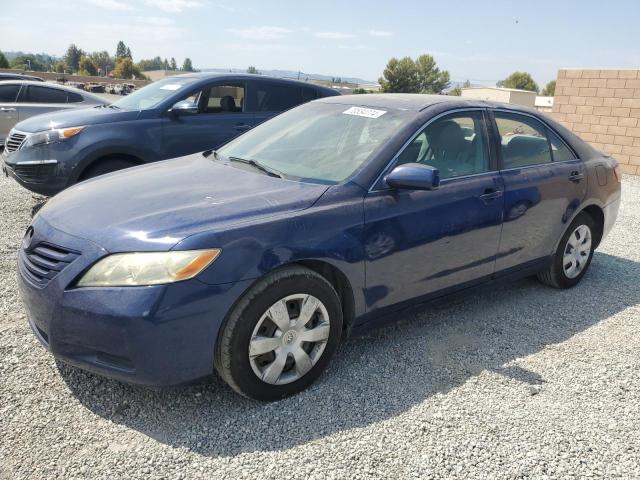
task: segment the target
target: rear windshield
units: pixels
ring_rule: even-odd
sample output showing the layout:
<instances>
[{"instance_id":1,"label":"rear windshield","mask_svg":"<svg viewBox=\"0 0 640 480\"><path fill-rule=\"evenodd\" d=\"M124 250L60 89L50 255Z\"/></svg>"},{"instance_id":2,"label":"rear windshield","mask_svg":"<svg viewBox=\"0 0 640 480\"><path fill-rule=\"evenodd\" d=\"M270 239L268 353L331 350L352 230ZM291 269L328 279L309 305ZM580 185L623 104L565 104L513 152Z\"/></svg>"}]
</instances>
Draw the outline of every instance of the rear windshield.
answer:
<instances>
[{"instance_id":1,"label":"rear windshield","mask_svg":"<svg viewBox=\"0 0 640 480\"><path fill-rule=\"evenodd\" d=\"M142 88L115 102L111 105L118 109L128 111L135 111L146 110L154 108L168 97L179 91L184 91L197 79L190 77L182 77L176 76L155 82Z\"/></svg>"},{"instance_id":2,"label":"rear windshield","mask_svg":"<svg viewBox=\"0 0 640 480\"><path fill-rule=\"evenodd\" d=\"M404 111L367 108L340 104L317 103L311 102L290 110L264 123L221 148L219 152L224 156L252 160L281 173L288 178L319 183L333 184L341 182L353 174L371 155L379 147L414 117L415 113Z\"/></svg>"}]
</instances>

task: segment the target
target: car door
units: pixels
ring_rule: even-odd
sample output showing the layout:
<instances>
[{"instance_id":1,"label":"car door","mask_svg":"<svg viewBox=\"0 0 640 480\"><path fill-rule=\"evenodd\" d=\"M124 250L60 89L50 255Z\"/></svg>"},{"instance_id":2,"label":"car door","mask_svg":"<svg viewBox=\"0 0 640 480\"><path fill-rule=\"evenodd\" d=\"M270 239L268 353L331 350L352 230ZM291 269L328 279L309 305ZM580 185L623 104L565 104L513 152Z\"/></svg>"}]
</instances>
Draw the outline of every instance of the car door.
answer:
<instances>
[{"instance_id":1,"label":"car door","mask_svg":"<svg viewBox=\"0 0 640 480\"><path fill-rule=\"evenodd\" d=\"M498 138L501 169L505 192L504 207L504 219L500 247L496 262L496 271L524 266L530 262L534 263L549 256L576 208L580 205L586 194L585 168L583 163L559 136L538 119L530 115L499 110L494 112L493 131Z\"/></svg>"},{"instance_id":2,"label":"car door","mask_svg":"<svg viewBox=\"0 0 640 480\"><path fill-rule=\"evenodd\" d=\"M495 258L498 249L503 208L502 181L495 162L490 154L485 112L479 108L446 114L427 124L399 154L391 166L414 162L430 165L439 169L441 180L439 189L428 191L388 188L381 179L364 199L365 224L364 245L366 257L366 297L369 308L380 308L487 277L493 273Z\"/></svg>"},{"instance_id":3,"label":"car door","mask_svg":"<svg viewBox=\"0 0 640 480\"><path fill-rule=\"evenodd\" d=\"M246 87L245 82L230 82L218 81L188 95L185 100L191 101L198 106L197 114L176 116L168 112L164 115L163 124L163 138L166 158L176 157L219 147L238 135L251 128L252 115L244 110Z\"/></svg>"},{"instance_id":4,"label":"car door","mask_svg":"<svg viewBox=\"0 0 640 480\"><path fill-rule=\"evenodd\" d=\"M67 99L67 92L62 89L40 85L34 85L26 84L20 93L18 100L18 111L19 121L22 121L33 116L52 111L68 108Z\"/></svg>"},{"instance_id":5,"label":"car door","mask_svg":"<svg viewBox=\"0 0 640 480\"><path fill-rule=\"evenodd\" d=\"M19 83L2 83L0 86L0 141L4 142L9 132L18 121L18 114L16 101L20 90L21 84Z\"/></svg>"}]
</instances>

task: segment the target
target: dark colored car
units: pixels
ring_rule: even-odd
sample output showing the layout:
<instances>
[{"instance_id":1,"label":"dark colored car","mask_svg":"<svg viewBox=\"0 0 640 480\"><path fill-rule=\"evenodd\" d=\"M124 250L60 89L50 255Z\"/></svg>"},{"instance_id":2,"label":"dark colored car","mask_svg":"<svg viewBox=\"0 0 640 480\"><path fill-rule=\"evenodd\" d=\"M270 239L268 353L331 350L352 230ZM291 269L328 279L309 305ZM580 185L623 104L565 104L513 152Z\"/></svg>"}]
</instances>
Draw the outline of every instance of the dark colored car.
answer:
<instances>
[{"instance_id":1,"label":"dark colored car","mask_svg":"<svg viewBox=\"0 0 640 480\"><path fill-rule=\"evenodd\" d=\"M339 94L336 91L313 84L254 75L218 74L197 73L171 77L151 84L110 105L76 112L64 112L42 116L18 123L7 138L4 154L4 171L31 191L46 195L53 195L79 181L121 169L216 148L238 135L285 110L314 99Z\"/></svg>"},{"instance_id":2,"label":"dark colored car","mask_svg":"<svg viewBox=\"0 0 640 480\"><path fill-rule=\"evenodd\" d=\"M0 72L0 81L9 80L20 80L35 81L44 82L43 78L35 76L23 74L11 73Z\"/></svg>"},{"instance_id":3,"label":"dark colored car","mask_svg":"<svg viewBox=\"0 0 640 480\"><path fill-rule=\"evenodd\" d=\"M19 286L35 336L59 359L99 374L146 385L176 385L211 375L214 369L238 392L252 398L271 400L300 391L317 378L346 334L411 303L421 302L499 279L536 274L542 282L561 289L575 286L586 273L594 251L615 222L620 200L620 175L615 160L596 151L562 126L532 110L486 102L425 95L360 95L322 99L297 107L265 123L219 149L108 175L73 187L50 200L32 221L19 252Z\"/></svg>"}]
</instances>

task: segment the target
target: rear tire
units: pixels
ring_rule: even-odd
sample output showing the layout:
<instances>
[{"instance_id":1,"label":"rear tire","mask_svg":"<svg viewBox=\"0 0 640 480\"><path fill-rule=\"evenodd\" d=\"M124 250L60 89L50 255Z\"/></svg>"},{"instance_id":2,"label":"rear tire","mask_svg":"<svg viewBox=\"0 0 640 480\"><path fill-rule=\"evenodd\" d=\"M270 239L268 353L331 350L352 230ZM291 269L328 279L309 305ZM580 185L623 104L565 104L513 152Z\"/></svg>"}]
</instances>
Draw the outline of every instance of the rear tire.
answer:
<instances>
[{"instance_id":1,"label":"rear tire","mask_svg":"<svg viewBox=\"0 0 640 480\"><path fill-rule=\"evenodd\" d=\"M87 167L80 177L81 180L85 180L97 177L105 174L132 167L137 165L137 164L128 159L115 157L112 157L107 159L99 161Z\"/></svg>"},{"instance_id":2,"label":"rear tire","mask_svg":"<svg viewBox=\"0 0 640 480\"><path fill-rule=\"evenodd\" d=\"M332 285L323 277L310 269L296 266L286 268L270 274L255 284L241 299L233 309L222 329L217 343L214 364L219 374L235 391L248 398L265 401L277 400L300 392L314 382L326 367L336 350L341 338L343 319L340 299Z\"/></svg>"},{"instance_id":3,"label":"rear tire","mask_svg":"<svg viewBox=\"0 0 640 480\"><path fill-rule=\"evenodd\" d=\"M544 284L560 289L570 288L578 284L587 271L592 260L595 243L594 235L596 231L595 223L589 214L582 211L573 221L563 236L553 257L552 263L548 269L537 274L537 278Z\"/></svg>"}]
</instances>

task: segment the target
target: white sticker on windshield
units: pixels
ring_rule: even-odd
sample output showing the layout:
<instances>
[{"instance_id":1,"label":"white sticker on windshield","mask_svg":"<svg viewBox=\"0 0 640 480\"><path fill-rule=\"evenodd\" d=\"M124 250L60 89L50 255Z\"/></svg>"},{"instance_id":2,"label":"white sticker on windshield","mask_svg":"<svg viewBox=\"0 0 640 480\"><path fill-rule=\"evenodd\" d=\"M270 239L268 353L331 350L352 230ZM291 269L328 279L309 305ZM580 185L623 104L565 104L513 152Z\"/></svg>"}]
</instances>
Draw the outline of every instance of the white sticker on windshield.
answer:
<instances>
[{"instance_id":1,"label":"white sticker on windshield","mask_svg":"<svg viewBox=\"0 0 640 480\"><path fill-rule=\"evenodd\" d=\"M378 118L387 113L386 111L368 108L363 107L359 107L353 106L342 113L345 114L359 116L369 118Z\"/></svg>"},{"instance_id":2,"label":"white sticker on windshield","mask_svg":"<svg viewBox=\"0 0 640 480\"><path fill-rule=\"evenodd\" d=\"M161 87L160 88L160 89L165 90L175 91L181 88L183 86L179 84L168 84Z\"/></svg>"}]
</instances>

